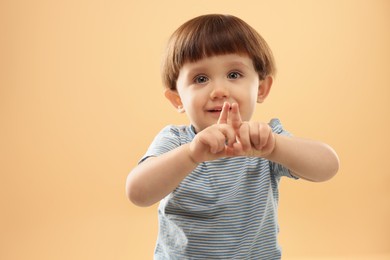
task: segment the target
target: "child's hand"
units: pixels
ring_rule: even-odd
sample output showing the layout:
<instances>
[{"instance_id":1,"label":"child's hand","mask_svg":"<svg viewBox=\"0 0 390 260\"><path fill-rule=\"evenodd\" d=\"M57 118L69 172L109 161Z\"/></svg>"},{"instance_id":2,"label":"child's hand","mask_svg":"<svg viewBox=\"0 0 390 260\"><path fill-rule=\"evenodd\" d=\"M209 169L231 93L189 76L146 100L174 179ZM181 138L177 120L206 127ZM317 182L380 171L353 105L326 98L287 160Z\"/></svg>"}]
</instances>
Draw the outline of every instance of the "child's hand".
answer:
<instances>
[{"instance_id":1,"label":"child's hand","mask_svg":"<svg viewBox=\"0 0 390 260\"><path fill-rule=\"evenodd\" d=\"M211 126L198 133L190 145L190 155L193 161L197 163L229 156L265 156L271 153L275 146L275 139L271 129L268 124L257 122L242 122L239 112L238 104L234 103L230 106L230 104L226 102L223 107L217 124Z\"/></svg>"},{"instance_id":2,"label":"child's hand","mask_svg":"<svg viewBox=\"0 0 390 260\"><path fill-rule=\"evenodd\" d=\"M268 124L254 121L255 122L242 122L240 115L239 110L238 104L233 103L229 115L222 113L220 118L219 123L225 123L232 126L235 131L236 137L236 141L233 145L233 155L260 156L264 157L270 154L274 150L275 144L275 138L271 128Z\"/></svg>"},{"instance_id":3,"label":"child's hand","mask_svg":"<svg viewBox=\"0 0 390 260\"><path fill-rule=\"evenodd\" d=\"M233 124L227 124L227 120L229 112L230 107L229 103L225 103L223 107L217 124L212 125L203 130L196 135L194 139L190 144L189 149L190 155L193 161L197 163L205 161L212 160L233 155L233 145L236 141L236 132L232 125Z\"/></svg>"}]
</instances>

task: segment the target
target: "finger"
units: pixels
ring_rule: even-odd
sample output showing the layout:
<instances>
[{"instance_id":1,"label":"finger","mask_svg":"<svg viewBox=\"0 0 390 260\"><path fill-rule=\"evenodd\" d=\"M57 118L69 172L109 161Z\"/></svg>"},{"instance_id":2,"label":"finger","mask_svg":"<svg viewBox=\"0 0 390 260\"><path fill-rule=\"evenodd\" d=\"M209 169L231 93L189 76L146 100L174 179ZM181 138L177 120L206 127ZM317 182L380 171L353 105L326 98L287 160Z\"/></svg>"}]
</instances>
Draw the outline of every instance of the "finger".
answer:
<instances>
[{"instance_id":1,"label":"finger","mask_svg":"<svg viewBox=\"0 0 390 260\"><path fill-rule=\"evenodd\" d=\"M214 138L213 143L214 144L213 149L210 149L210 153L211 152L215 154L225 151L226 147L232 147L235 137L234 130L227 127L219 127L217 133L216 131L213 137ZM220 125L223 126L228 126L226 125Z\"/></svg>"},{"instance_id":2,"label":"finger","mask_svg":"<svg viewBox=\"0 0 390 260\"><path fill-rule=\"evenodd\" d=\"M228 117L229 113L230 105L228 102L225 102L223 105L221 112L221 113L218 120L218 124L227 124Z\"/></svg>"},{"instance_id":3,"label":"finger","mask_svg":"<svg viewBox=\"0 0 390 260\"><path fill-rule=\"evenodd\" d=\"M236 134L234 130L231 126L227 125L220 125L219 131L225 136L225 145L232 147L233 143L237 142L236 141Z\"/></svg>"},{"instance_id":4,"label":"finger","mask_svg":"<svg viewBox=\"0 0 390 260\"><path fill-rule=\"evenodd\" d=\"M216 137L217 141L217 148L216 153L219 153L225 150L225 143L226 138L224 134L223 133L219 133Z\"/></svg>"},{"instance_id":5,"label":"finger","mask_svg":"<svg viewBox=\"0 0 390 260\"><path fill-rule=\"evenodd\" d=\"M259 149L261 149L266 146L267 143L270 135L272 131L268 124L262 123L260 125L259 123L259 128L260 142L258 146L261 148Z\"/></svg>"},{"instance_id":6,"label":"finger","mask_svg":"<svg viewBox=\"0 0 390 260\"><path fill-rule=\"evenodd\" d=\"M247 123L243 123L239 129L239 141L244 151L248 151L251 147L250 137L250 133L249 124Z\"/></svg>"},{"instance_id":7,"label":"finger","mask_svg":"<svg viewBox=\"0 0 390 260\"><path fill-rule=\"evenodd\" d=\"M210 131L206 131L202 133L200 133L196 136L200 143L208 148L211 153L216 153L218 149L218 144L217 140Z\"/></svg>"},{"instance_id":8,"label":"finger","mask_svg":"<svg viewBox=\"0 0 390 260\"><path fill-rule=\"evenodd\" d=\"M229 115L230 123L235 130L238 131L242 123L241 117L239 111L239 107L237 103L233 103L231 106L231 109Z\"/></svg>"},{"instance_id":9,"label":"finger","mask_svg":"<svg viewBox=\"0 0 390 260\"><path fill-rule=\"evenodd\" d=\"M250 123L250 139L251 143L255 148L256 149L260 149L260 141L259 126L259 122L255 121Z\"/></svg>"},{"instance_id":10,"label":"finger","mask_svg":"<svg viewBox=\"0 0 390 260\"><path fill-rule=\"evenodd\" d=\"M270 151L268 150L273 150L275 144L275 140L274 133L271 131L268 136L267 138L267 142L266 143L261 149L262 151L266 153Z\"/></svg>"},{"instance_id":11,"label":"finger","mask_svg":"<svg viewBox=\"0 0 390 260\"><path fill-rule=\"evenodd\" d=\"M209 147L209 151L213 154L215 154L220 152L224 146L223 144L224 140L224 136L222 136L222 137L218 135L208 139L206 145L210 146Z\"/></svg>"},{"instance_id":12,"label":"finger","mask_svg":"<svg viewBox=\"0 0 390 260\"><path fill-rule=\"evenodd\" d=\"M234 143L232 151L235 156L241 156L245 155L245 152L244 151L241 143L236 143L238 142Z\"/></svg>"}]
</instances>

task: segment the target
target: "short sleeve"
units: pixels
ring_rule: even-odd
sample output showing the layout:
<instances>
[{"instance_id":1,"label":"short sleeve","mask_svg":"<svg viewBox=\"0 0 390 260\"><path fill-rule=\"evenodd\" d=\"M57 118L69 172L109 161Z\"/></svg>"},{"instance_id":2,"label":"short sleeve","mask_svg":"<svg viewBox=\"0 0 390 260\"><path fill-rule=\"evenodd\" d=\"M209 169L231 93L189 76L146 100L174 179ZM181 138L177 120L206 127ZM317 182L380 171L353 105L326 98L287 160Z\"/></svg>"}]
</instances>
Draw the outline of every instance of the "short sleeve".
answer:
<instances>
[{"instance_id":1,"label":"short sleeve","mask_svg":"<svg viewBox=\"0 0 390 260\"><path fill-rule=\"evenodd\" d=\"M284 176L295 179L299 179L295 176L293 176L287 168L280 164L273 162L270 161L270 164L271 172L277 176L280 177ZM272 119L269 124L273 132L277 134L288 136L292 136L292 134L285 130L282 125L279 119Z\"/></svg>"},{"instance_id":2,"label":"short sleeve","mask_svg":"<svg viewBox=\"0 0 390 260\"><path fill-rule=\"evenodd\" d=\"M153 140L144 156L143 156L139 162L139 163L143 162L146 158L158 156L176 148L180 146L181 144L180 140L179 131L178 129L172 126L167 126L161 130Z\"/></svg>"}]
</instances>

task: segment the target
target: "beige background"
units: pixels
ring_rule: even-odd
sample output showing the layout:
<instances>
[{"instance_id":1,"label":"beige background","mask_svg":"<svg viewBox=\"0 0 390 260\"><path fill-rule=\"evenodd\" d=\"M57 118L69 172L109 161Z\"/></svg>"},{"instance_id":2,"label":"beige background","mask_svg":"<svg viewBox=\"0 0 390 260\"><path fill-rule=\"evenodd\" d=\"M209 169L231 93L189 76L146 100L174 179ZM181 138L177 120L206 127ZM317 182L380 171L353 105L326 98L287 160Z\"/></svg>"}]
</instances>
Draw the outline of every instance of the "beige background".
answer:
<instances>
[{"instance_id":1,"label":"beige background","mask_svg":"<svg viewBox=\"0 0 390 260\"><path fill-rule=\"evenodd\" d=\"M0 203L0 259L103 259L151 259L157 232L156 207L138 209L126 200L124 189L126 175L142 155L156 133L168 123L185 124L187 119L175 111L163 96L159 72L160 57L168 36L183 22L197 15L209 13L229 13L239 16L258 30L266 39L274 52L278 68L278 75L268 100L257 108L255 119L266 121L273 117L279 117L287 129L296 135L323 140L336 148L341 160L341 170L335 178L325 183L283 180L281 186L280 211L280 239L286 259L390 259L390 172L389 168L390 94L390 0L279 1L213 0L182 1L82 0L59 1L47 0L1 0L0 5Z\"/></svg>"}]
</instances>

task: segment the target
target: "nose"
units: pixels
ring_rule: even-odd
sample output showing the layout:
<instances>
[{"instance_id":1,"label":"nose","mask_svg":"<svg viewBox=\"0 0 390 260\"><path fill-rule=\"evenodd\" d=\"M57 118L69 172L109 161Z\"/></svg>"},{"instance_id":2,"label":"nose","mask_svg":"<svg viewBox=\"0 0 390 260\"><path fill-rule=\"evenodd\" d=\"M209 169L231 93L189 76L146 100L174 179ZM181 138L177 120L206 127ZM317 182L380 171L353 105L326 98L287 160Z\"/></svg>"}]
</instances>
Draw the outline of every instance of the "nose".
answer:
<instances>
[{"instance_id":1,"label":"nose","mask_svg":"<svg viewBox=\"0 0 390 260\"><path fill-rule=\"evenodd\" d=\"M210 94L210 98L213 100L218 99L226 99L230 94L228 89L226 85L221 82L214 82L214 84L212 84L212 90Z\"/></svg>"}]
</instances>

